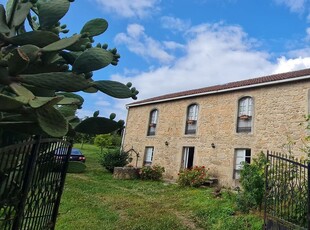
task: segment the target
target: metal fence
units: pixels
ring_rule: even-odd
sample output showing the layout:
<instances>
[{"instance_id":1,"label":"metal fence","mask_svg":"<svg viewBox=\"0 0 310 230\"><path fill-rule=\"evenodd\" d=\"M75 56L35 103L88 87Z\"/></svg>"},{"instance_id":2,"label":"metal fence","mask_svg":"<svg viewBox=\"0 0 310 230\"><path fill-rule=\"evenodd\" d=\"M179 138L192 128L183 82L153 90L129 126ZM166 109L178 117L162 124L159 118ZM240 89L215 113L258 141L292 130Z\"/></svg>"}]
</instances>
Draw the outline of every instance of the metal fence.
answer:
<instances>
[{"instance_id":1,"label":"metal fence","mask_svg":"<svg viewBox=\"0 0 310 230\"><path fill-rule=\"evenodd\" d=\"M266 188L264 225L266 229L276 229L280 230L297 229L310 229L309 218L310 211L309 198L309 181L310 165L308 162L295 159L291 156L284 155L277 153L267 152L268 164L266 168Z\"/></svg>"},{"instance_id":2,"label":"metal fence","mask_svg":"<svg viewBox=\"0 0 310 230\"><path fill-rule=\"evenodd\" d=\"M27 229L31 230L42 229L54 229L59 206L64 184L68 164L69 154L71 151L72 143L62 140L50 138L46 139L41 139L40 135L28 141L5 147L0 148L0 230L12 230ZM57 149L57 156L54 155Z\"/></svg>"}]
</instances>

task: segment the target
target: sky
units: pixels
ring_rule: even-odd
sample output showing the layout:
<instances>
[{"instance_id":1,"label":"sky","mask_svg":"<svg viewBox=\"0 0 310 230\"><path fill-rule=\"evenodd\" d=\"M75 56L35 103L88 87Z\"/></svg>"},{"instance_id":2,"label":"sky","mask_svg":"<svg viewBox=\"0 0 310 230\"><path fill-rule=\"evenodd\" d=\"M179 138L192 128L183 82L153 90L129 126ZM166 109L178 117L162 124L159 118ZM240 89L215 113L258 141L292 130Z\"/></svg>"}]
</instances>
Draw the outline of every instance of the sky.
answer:
<instances>
[{"instance_id":1,"label":"sky","mask_svg":"<svg viewBox=\"0 0 310 230\"><path fill-rule=\"evenodd\" d=\"M109 66L101 70L94 72L94 80L114 80L124 83L131 82L139 91L138 100L175 92L203 87L278 73L302 69L310 67L310 0L117 0L75 0L71 5L68 14L61 20L61 24L66 24L71 33L78 33L85 23L94 18L105 18L109 23L109 28L105 33L95 38L95 43L108 43L110 48L116 47L121 56L118 66ZM114 99L102 93L82 94L85 100L83 107L78 113L78 117L92 116L94 111L100 110L100 116L108 116L113 112L117 114L116 120L125 119L127 114L126 105L135 101L131 99Z\"/></svg>"}]
</instances>

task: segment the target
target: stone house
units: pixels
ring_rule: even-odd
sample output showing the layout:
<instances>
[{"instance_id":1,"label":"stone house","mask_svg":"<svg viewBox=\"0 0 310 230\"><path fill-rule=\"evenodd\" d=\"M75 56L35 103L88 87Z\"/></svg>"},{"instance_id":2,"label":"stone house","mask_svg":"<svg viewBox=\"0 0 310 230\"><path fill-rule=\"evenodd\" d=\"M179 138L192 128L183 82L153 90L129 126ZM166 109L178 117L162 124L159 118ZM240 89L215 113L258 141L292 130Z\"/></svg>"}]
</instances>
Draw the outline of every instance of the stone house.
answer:
<instances>
[{"instance_id":1,"label":"stone house","mask_svg":"<svg viewBox=\"0 0 310 230\"><path fill-rule=\"evenodd\" d=\"M138 167L157 164L165 167L165 179L177 179L179 170L197 165L209 168L211 174L219 179L220 184L228 186L234 186L238 184L238 180L243 161L250 162L260 152L270 150L285 153L292 152L300 157L306 153L301 149L305 147L304 139L307 134L305 117L308 113L309 109L310 69L278 74L186 91L164 95L127 104L128 112L123 141L123 151L133 149L140 154L137 163ZM136 162L136 154L132 154L134 166Z\"/></svg>"}]
</instances>

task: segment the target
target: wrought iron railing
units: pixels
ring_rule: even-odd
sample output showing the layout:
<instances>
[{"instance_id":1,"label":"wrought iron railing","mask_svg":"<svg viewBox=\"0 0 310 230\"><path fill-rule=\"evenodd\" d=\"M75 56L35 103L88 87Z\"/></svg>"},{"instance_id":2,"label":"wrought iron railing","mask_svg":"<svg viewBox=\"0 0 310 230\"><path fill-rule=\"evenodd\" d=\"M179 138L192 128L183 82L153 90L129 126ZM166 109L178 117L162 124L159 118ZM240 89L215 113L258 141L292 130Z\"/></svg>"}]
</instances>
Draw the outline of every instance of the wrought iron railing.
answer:
<instances>
[{"instance_id":1,"label":"wrought iron railing","mask_svg":"<svg viewBox=\"0 0 310 230\"><path fill-rule=\"evenodd\" d=\"M0 148L0 230L11 230L27 229L31 230L42 229L54 229L59 206L64 184L68 164L69 154L71 150L72 143L63 140L48 138L50 139L41 139L38 135L31 140L6 147ZM57 156L62 155L67 157L56 157L54 153L57 148Z\"/></svg>"},{"instance_id":2,"label":"wrought iron railing","mask_svg":"<svg viewBox=\"0 0 310 230\"><path fill-rule=\"evenodd\" d=\"M310 229L309 218L310 211L309 198L309 182L310 164L306 161L300 161L291 156L275 153L271 153L267 152L268 164L266 168L266 185L265 208L265 229Z\"/></svg>"}]
</instances>

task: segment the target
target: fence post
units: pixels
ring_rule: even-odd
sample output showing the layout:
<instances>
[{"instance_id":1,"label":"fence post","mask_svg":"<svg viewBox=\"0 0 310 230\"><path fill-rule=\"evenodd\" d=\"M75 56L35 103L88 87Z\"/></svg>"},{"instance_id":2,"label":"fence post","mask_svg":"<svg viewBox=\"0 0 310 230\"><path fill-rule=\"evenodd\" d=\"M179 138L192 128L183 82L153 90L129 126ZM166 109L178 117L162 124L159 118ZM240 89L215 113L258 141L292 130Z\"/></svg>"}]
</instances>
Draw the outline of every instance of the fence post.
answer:
<instances>
[{"instance_id":1,"label":"fence post","mask_svg":"<svg viewBox=\"0 0 310 230\"><path fill-rule=\"evenodd\" d=\"M307 217L307 221L308 227L307 225L308 230L310 230L310 179L309 181L310 177L310 162L308 162L307 167L307 175L308 173L307 177L308 175L307 180L307 196L308 208Z\"/></svg>"},{"instance_id":2,"label":"fence post","mask_svg":"<svg viewBox=\"0 0 310 230\"><path fill-rule=\"evenodd\" d=\"M41 140L41 136L35 136L34 138L35 142L30 154L25 171L23 182L23 183L20 201L18 205L17 210L13 224L12 229L13 230L20 230L19 226L23 217L26 202L28 194L28 192L31 186L34 172L35 172L35 162L36 164L39 149Z\"/></svg>"},{"instance_id":3,"label":"fence post","mask_svg":"<svg viewBox=\"0 0 310 230\"><path fill-rule=\"evenodd\" d=\"M267 218L267 197L268 193L267 195L268 187L268 164L269 163L267 163L265 167L265 187L264 204L264 224L263 228L264 230L267 229L267 222L266 224ZM267 149L267 162L270 162L269 161L269 152Z\"/></svg>"}]
</instances>

